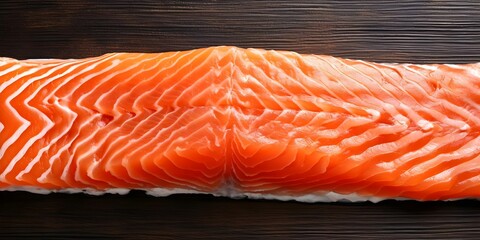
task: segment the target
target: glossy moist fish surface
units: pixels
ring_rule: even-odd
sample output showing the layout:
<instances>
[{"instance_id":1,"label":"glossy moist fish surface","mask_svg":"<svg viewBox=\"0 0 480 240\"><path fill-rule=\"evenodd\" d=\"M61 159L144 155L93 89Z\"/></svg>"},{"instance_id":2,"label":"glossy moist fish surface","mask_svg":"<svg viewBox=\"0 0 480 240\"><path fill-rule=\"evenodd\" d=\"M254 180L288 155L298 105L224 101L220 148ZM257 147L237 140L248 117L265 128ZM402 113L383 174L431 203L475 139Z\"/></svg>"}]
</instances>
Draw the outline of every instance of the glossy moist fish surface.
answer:
<instances>
[{"instance_id":1,"label":"glossy moist fish surface","mask_svg":"<svg viewBox=\"0 0 480 240\"><path fill-rule=\"evenodd\" d=\"M208 193L220 196L262 198L313 202L317 201L402 199L439 200L480 197L480 64L442 65L382 64L317 55L301 55L293 52L229 47L212 47L198 50L154 54L118 53L78 60L17 60L0 57L0 188L6 190L27 190L37 192L85 192L96 194L107 192L125 193L132 189L142 189L153 195L166 195L174 193Z\"/></svg>"}]
</instances>

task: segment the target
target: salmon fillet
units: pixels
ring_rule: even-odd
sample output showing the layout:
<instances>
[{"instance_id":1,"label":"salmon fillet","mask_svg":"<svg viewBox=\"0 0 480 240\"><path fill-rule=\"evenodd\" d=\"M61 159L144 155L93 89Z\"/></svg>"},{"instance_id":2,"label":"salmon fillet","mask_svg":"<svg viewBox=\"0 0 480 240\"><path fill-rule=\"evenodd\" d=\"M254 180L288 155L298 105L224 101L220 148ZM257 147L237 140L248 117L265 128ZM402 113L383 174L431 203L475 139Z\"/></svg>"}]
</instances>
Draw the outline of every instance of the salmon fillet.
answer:
<instances>
[{"instance_id":1,"label":"salmon fillet","mask_svg":"<svg viewBox=\"0 0 480 240\"><path fill-rule=\"evenodd\" d=\"M438 64L426 65L400 64L382 64L318 55L303 55L292 52L230 47L223 46L195 50L154 54L116 53L85 59L55 60L18 60L0 57L0 188L4 190L24 190L43 193L52 192L125 193L132 189L144 190L153 195L161 196L176 193L206 193L222 196L294 200L310 202L347 200L351 201L393 199L442 200L480 197L480 63L459 65Z\"/></svg>"}]
</instances>

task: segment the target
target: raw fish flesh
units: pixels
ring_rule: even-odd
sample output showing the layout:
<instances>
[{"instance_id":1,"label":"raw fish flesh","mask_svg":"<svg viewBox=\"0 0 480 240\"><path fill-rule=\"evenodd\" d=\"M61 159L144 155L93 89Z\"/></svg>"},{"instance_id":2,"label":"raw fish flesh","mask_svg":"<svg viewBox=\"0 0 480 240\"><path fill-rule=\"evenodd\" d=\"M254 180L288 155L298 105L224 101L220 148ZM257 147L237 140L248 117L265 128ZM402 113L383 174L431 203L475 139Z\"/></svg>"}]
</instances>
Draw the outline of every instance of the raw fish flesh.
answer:
<instances>
[{"instance_id":1,"label":"raw fish flesh","mask_svg":"<svg viewBox=\"0 0 480 240\"><path fill-rule=\"evenodd\" d=\"M157 196L179 193L205 193L219 196L293 200L309 202L328 201L377 201L385 199L448 200L480 197L480 63L458 65L448 64L383 64L318 55L298 54L294 52L241 48L222 46L195 50L154 54L128 53L114 53L92 58L59 60L18 60L0 57L0 189L5 190L24 190L41 193L55 192L124 193L136 188Z\"/></svg>"}]
</instances>

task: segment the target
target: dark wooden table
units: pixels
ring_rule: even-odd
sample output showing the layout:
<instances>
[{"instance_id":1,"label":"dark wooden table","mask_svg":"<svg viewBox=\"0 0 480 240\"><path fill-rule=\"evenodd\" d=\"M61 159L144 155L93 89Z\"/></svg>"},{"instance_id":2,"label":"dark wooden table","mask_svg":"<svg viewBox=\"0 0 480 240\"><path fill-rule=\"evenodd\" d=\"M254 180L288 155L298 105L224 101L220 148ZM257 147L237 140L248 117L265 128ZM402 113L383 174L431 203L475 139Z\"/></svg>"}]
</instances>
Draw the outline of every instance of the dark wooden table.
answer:
<instances>
[{"instance_id":1,"label":"dark wooden table","mask_svg":"<svg viewBox=\"0 0 480 240\"><path fill-rule=\"evenodd\" d=\"M438 63L480 62L480 2L476 0L462 1L451 0L363 1L163 1L33 1L5 0L0 2L0 56L18 58L77 58L98 55L109 52L157 52L189 49L217 45L230 45L290 50L385 62ZM0 238L22 237L29 238L42 237L55 238L87 237L104 238L226 238L259 238L317 239L321 237L337 239L379 238L387 239L397 238L455 238L459 239L478 238L480 231L480 201L433 202L405 202L387 201L376 204L368 203L347 204L343 203L309 204L290 202L235 200L205 196L183 195L157 199L137 192L124 196L111 195L97 196L56 194L38 195L20 192L0 192Z\"/></svg>"}]
</instances>

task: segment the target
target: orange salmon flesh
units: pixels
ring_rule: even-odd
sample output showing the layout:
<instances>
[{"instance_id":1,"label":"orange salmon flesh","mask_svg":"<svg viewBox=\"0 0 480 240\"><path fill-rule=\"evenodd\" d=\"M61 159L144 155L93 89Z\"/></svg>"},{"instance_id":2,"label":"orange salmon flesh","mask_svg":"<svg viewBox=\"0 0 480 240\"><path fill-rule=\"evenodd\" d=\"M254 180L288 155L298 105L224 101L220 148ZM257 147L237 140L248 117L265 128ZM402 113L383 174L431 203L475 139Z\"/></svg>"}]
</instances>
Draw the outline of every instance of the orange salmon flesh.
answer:
<instances>
[{"instance_id":1,"label":"orange salmon flesh","mask_svg":"<svg viewBox=\"0 0 480 240\"><path fill-rule=\"evenodd\" d=\"M0 189L45 192L125 193L132 189L141 189L158 196L176 193L204 193L232 197L268 198L314 202L318 201L403 199L426 200L480 198L480 63L456 65L452 64L383 64L318 55L307 55L294 52L239 48L223 46L185 51L152 54L132 53L114 53L92 58L60 60L18 60L0 57Z\"/></svg>"}]
</instances>

